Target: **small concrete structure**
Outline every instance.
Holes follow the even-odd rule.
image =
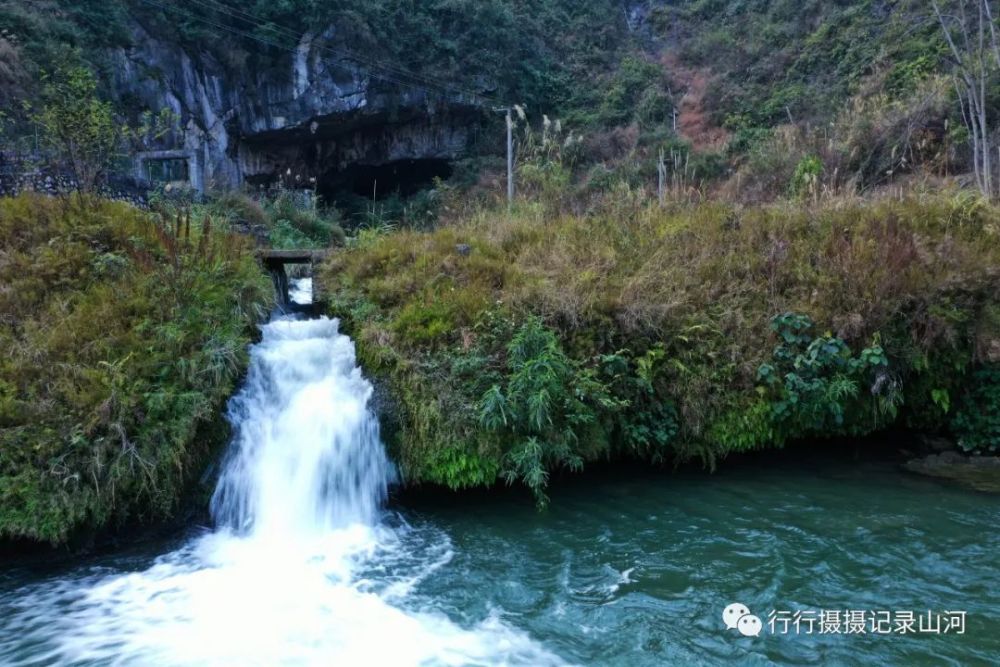
[[[205,194],[204,172],[196,151],[181,149],[173,150],[145,151],[137,153],[134,158],[134,177],[140,181],[150,181],[149,174],[149,163],[157,161],[182,160],[187,161],[187,181],[191,188],[201,194]]]
[[[287,307],[290,303],[288,289],[288,281],[285,264],[310,264],[313,268],[312,272],[315,277],[315,266],[327,256],[329,251],[325,249],[293,249],[289,250],[259,249],[256,254],[264,266],[271,274],[282,306]],[[322,300],[319,291],[319,285],[314,279],[313,284],[313,303],[318,303]]]
[[[314,263],[320,261],[326,257],[329,251],[324,249],[293,249],[287,250],[265,249],[261,249],[257,251],[257,255],[269,268],[274,265]]]

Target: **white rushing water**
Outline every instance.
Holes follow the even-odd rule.
[[[419,533],[381,508],[394,473],[379,439],[377,422],[368,405],[373,388],[357,367],[352,340],[338,332],[337,320],[278,318],[263,327],[262,341],[253,347],[247,384],[229,404],[235,436],[211,504],[218,528],[159,558],[150,568],[134,572],[65,577],[24,591],[16,616],[6,627],[39,636],[29,664],[228,665],[304,665],[549,664],[557,660],[494,615],[462,628],[413,592],[421,582],[453,557],[450,543],[440,531]],[[1,662],[18,663],[17,657],[0,651]],[[298,282],[299,297],[308,286]]]
[[[292,303],[300,305],[306,305],[312,303],[312,278],[307,277],[290,281],[289,289],[289,299]]]

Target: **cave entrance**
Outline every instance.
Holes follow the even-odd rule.
[[[426,158],[400,160],[377,165],[352,164],[342,169],[329,172],[321,178],[317,185],[317,192],[328,203],[363,199],[369,201],[373,199],[380,200],[393,196],[408,197],[431,187],[436,178],[447,179],[452,175],[452,166],[447,159]]]

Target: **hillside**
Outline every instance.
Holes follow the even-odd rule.
[[[173,3],[36,1],[0,4],[0,48],[9,55],[0,76],[0,99],[32,98],[55,65],[76,58],[98,73],[123,117],[172,108],[179,129],[158,146],[208,152],[204,187],[281,183],[285,172],[316,183],[327,203],[348,206],[374,191],[379,199],[397,190],[404,197],[431,186],[433,176],[468,184],[497,168],[504,132],[493,106],[520,104],[537,127],[546,115],[582,137],[572,168],[580,181],[622,179],[646,188],[656,181],[656,156],[663,150],[690,188],[741,199],[766,200],[789,193],[797,167],[816,177],[816,188],[840,192],[885,187],[911,175],[940,178],[970,169],[963,124],[952,86],[942,32],[925,2],[877,0],[826,2],[719,0],[626,2],[561,0],[477,2],[257,3],[249,6],[212,0]],[[34,137],[28,117],[14,104],[7,110],[6,144],[30,143]],[[359,104],[328,102],[352,78]],[[287,102],[306,89],[305,102]]]

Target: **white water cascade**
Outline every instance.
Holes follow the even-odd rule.
[[[452,559],[451,543],[442,531],[416,528],[381,507],[394,473],[378,436],[377,421],[367,405],[373,389],[357,367],[352,340],[338,332],[338,321],[279,316],[263,327],[263,339],[252,348],[250,370],[244,387],[230,403],[229,413],[236,432],[211,504],[218,529],[194,538],[141,571],[66,578],[25,593],[24,616],[14,624],[37,636],[48,654],[27,664],[224,665],[433,665],[552,664],[557,659],[494,614],[464,627],[434,608],[432,599],[415,594],[420,584]],[[297,283],[297,301],[309,284]]]
[[[356,365],[352,340],[337,332],[338,321],[325,318],[310,320],[279,319],[263,327],[263,338],[255,349],[245,389],[230,402],[230,418],[237,430],[233,452],[225,467],[211,504],[216,524],[260,540],[285,543],[314,539],[354,524],[372,525],[387,491],[392,472],[378,436],[377,421],[367,406],[372,389]]]

